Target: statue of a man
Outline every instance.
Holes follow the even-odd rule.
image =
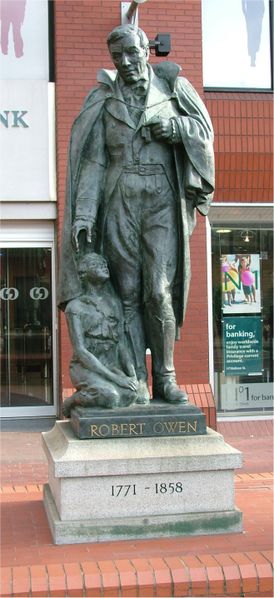
[[[116,71],[100,70],[98,76],[98,87],[91,90],[72,129],[68,173],[67,203],[64,230],[59,302],[63,304],[81,292],[74,259],[83,243],[94,243],[97,250],[107,257],[112,282],[122,302],[125,322],[125,331],[138,381],[138,402],[145,403],[150,399],[147,384],[146,347],[150,347],[152,356],[153,396],[169,402],[187,403],[187,398],[177,385],[173,359],[176,328],[182,325],[186,306],[190,276],[189,238],[195,225],[195,208],[206,216],[213,196],[214,179],[213,131],[209,116],[203,102],[189,82],[179,75],[180,67],[170,61],[150,66],[148,62],[149,43],[145,32],[130,25],[115,28],[108,37],[108,46]]]
[[[63,402],[63,414],[69,416],[71,409],[75,406],[112,408],[128,406],[137,400],[137,379],[124,341],[123,318],[121,306],[109,283],[109,272],[107,264],[103,257],[95,253],[90,253],[79,260],[78,274],[82,284],[82,295],[68,302],[65,313],[73,349],[73,355],[70,366],[70,377],[77,391]]]

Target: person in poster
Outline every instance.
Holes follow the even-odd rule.
[[[252,256],[249,255],[240,257],[239,261],[240,261],[238,269],[242,285],[243,291],[245,298],[244,302],[249,303],[256,302],[255,276],[251,269],[251,257]]]
[[[223,304],[224,308],[227,305],[231,306],[235,301],[235,283],[236,285],[239,278],[237,268],[234,262],[229,262],[226,255],[222,257],[222,284]],[[225,275],[227,272],[229,275],[229,279]]]
[[[261,310],[260,285],[260,256],[257,254],[230,254],[221,256],[221,268],[222,296],[223,314],[239,313],[259,313]]]

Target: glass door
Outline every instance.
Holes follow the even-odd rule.
[[[53,330],[52,269],[52,247],[27,247],[2,247],[0,253],[1,275],[0,306],[1,328],[0,350],[1,362],[1,410],[3,414],[8,416],[37,414],[42,415],[54,414],[54,387],[53,350],[55,346]]]

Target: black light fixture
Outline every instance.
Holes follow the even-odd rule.
[[[149,45],[150,49],[155,49],[155,55],[158,56],[166,56],[170,53],[171,49],[170,33],[160,33],[158,34],[157,34],[154,40],[150,41],[149,40]]]

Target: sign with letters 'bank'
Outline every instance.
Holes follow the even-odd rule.
[[[0,142],[1,170],[3,174],[0,179],[0,197],[2,201],[11,200],[36,200],[49,200],[49,131],[48,108],[48,83],[44,81],[21,81],[9,80],[1,83],[0,102],[1,107],[0,114]]]
[[[48,16],[48,0],[18,0],[7,2],[1,2],[0,74],[1,80],[0,103],[0,146],[1,164],[0,195],[1,201],[51,200],[50,181],[50,131],[49,88],[53,84],[49,84]]]

